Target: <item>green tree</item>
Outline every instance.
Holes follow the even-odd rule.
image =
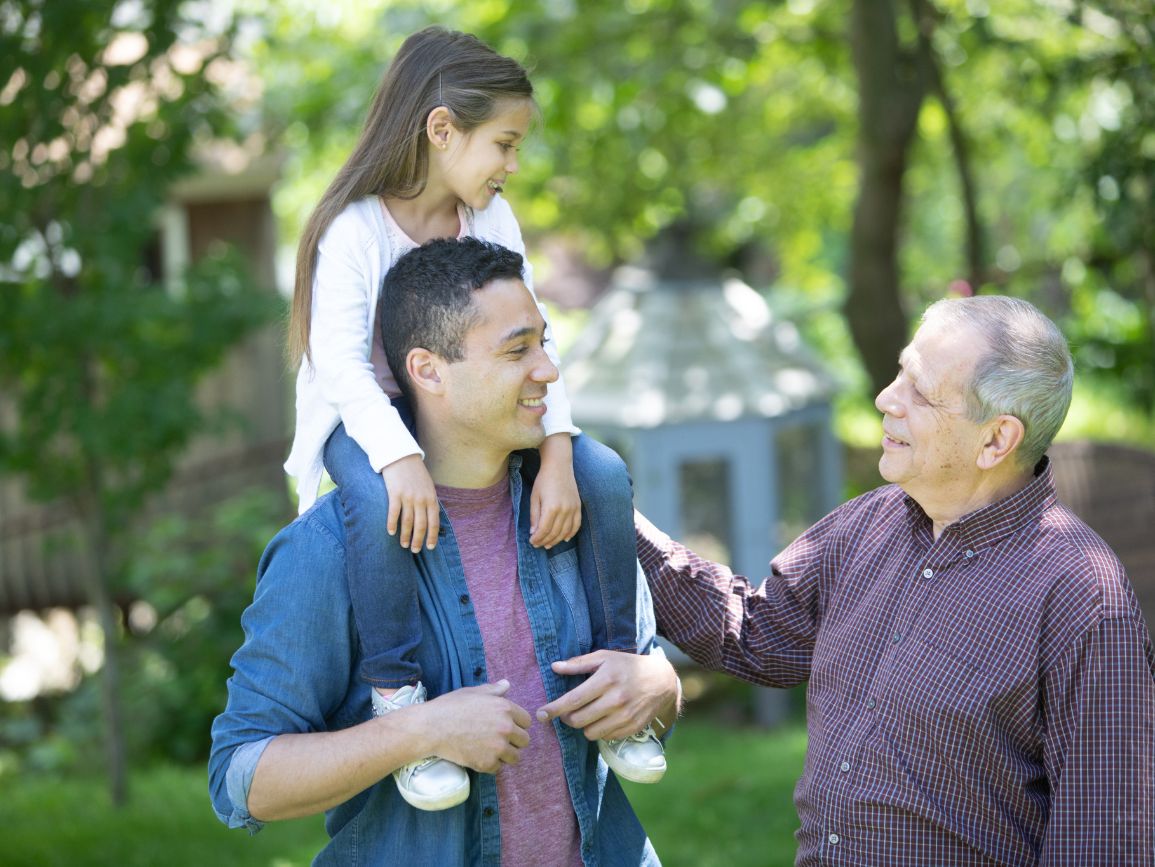
[[[787,287],[829,308],[842,308],[864,370],[863,391],[889,381],[912,313],[949,291],[997,291],[1032,298],[1072,335],[1084,373],[1134,384],[1125,401],[1151,394],[1151,221],[1152,18],[1138,0],[631,0],[418,3],[403,0],[361,5],[350,19],[315,15],[302,4],[286,0],[271,7],[261,66],[270,71],[271,110],[295,156],[281,207],[290,235],[350,146],[374,85],[404,35],[433,22],[471,31],[529,65],[542,108],[543,130],[527,147],[520,176],[507,189],[528,235],[561,232],[578,238],[586,254],[603,266],[635,258],[657,234],[674,229],[716,263],[741,268],[754,285]]]
[[[196,7],[174,0],[92,3],[81,0],[9,0],[0,3],[0,202],[0,395],[0,470],[22,476],[31,497],[66,503],[83,529],[84,549],[92,564],[86,589],[104,633],[105,661],[100,677],[110,782],[114,803],[124,802],[126,778],[119,690],[117,595],[130,559],[134,521],[148,498],[169,480],[175,459],[193,434],[210,423],[193,400],[196,383],[239,339],[268,318],[270,299],[250,286],[233,256],[208,258],[167,285],[149,260],[156,234],[153,221],[172,182],[191,170],[194,145],[230,132],[225,105],[213,74],[231,51],[231,30],[201,25]]]

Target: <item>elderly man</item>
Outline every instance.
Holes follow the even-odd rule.
[[[639,553],[654,595],[659,631],[704,665],[759,684],[784,687],[807,681],[808,756],[794,796],[799,816],[797,865],[905,865],[1152,865],[1155,855],[1155,656],[1134,593],[1117,558],[1099,537],[1057,501],[1046,451],[1069,407],[1074,369],[1064,340],[1055,325],[1024,300],[977,296],[934,303],[899,359],[899,375],[876,398],[884,419],[880,474],[890,483],[845,504],[818,522],[772,561],[770,577],[757,587],[680,546],[638,517]]]
[[[414,404],[419,438],[442,505],[443,543],[418,555],[422,641],[416,654],[433,699],[372,717],[369,691],[357,675],[359,644],[345,577],[343,525],[335,499],[328,495],[273,539],[261,562],[255,600],[244,616],[245,642],[234,658],[228,705],[213,727],[210,785],[215,811],[230,826],[258,830],[265,821],[326,811],[330,842],[315,864],[513,865],[647,865],[658,861],[615,776],[607,773],[591,738],[629,738],[659,717],[669,724],[676,712],[678,679],[660,651],[651,655],[654,618],[644,582],[638,582],[639,654],[603,650],[581,656],[591,629],[573,541],[543,550],[529,544],[529,486],[522,483],[518,450],[535,448],[543,439],[541,395],[558,373],[543,349],[545,324],[523,281],[520,255],[471,238],[432,242],[401,257],[385,279],[383,303],[405,327],[389,327],[385,343],[392,367]],[[436,765],[439,757],[475,771],[466,802],[437,812],[412,809],[387,777],[403,769]],[[534,723],[529,713],[550,702],[551,723]],[[558,675],[549,664],[565,658],[570,672]]]

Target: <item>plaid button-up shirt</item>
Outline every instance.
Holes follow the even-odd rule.
[[[704,561],[638,516],[639,555],[654,596],[659,631],[703,665],[763,685],[786,687],[807,680],[808,755],[796,790],[798,865],[945,866],[976,865],[1096,865],[1118,867],[1155,864],[1155,655],[1132,589],[1118,560],[1099,537],[1056,500],[1050,467],[1043,461],[1029,486],[952,524],[936,540],[926,513],[896,486],[884,486],[841,506],[803,534],[771,562],[772,575],[757,587],[719,565]]]

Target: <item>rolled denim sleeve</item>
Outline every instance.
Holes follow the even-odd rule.
[[[278,735],[331,730],[356,723],[357,702],[349,699],[354,681],[357,650],[345,578],[343,550],[331,530],[314,517],[317,510],[327,508],[324,502],[282,531],[267,547],[261,560],[253,602],[241,616],[245,640],[230,662],[234,671],[227,684],[228,702],[223,712],[213,721],[208,787],[216,816],[227,826],[257,832],[263,825],[248,812],[248,796],[255,770],[268,744]],[[366,691],[363,711],[368,714]]]
[[[247,828],[252,835],[258,832],[266,824],[252,817],[247,808],[248,796],[256,766],[267,745],[274,739],[272,735],[259,741],[243,744],[235,749],[225,771],[225,789],[228,799],[227,812],[223,812],[214,799],[214,809],[219,819],[231,828]]]

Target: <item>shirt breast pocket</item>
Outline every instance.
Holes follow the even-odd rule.
[[[560,596],[568,617],[563,619],[572,624],[572,639],[577,643],[577,653],[588,653],[592,648],[592,633],[588,603],[580,575],[576,545],[572,541],[555,547],[549,552],[548,566],[555,597]]]
[[[890,700],[886,704],[890,711],[887,715],[894,723],[893,732],[899,741],[918,752],[919,744],[939,753],[975,744],[986,725],[987,678],[978,662],[956,648],[933,643],[918,637],[912,637],[896,660],[889,679]]]

